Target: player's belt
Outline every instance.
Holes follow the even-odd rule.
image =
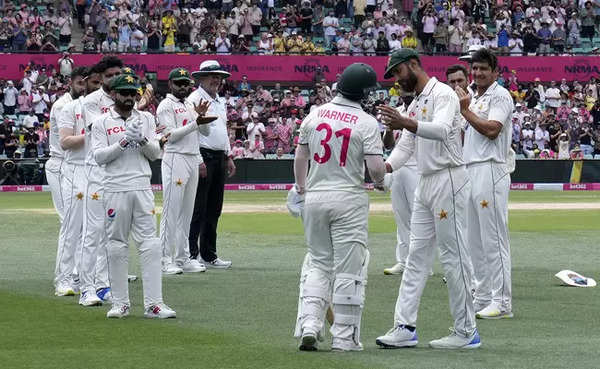
[[[200,148],[200,151],[204,160],[206,160],[223,159],[225,156],[225,151],[223,150],[213,150],[205,148]]]

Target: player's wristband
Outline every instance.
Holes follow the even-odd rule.
[[[146,137],[143,137],[143,139],[137,143],[141,146],[145,146],[148,142],[148,139]]]
[[[119,145],[122,150],[124,150],[129,144],[129,140],[128,142],[127,138],[123,137],[119,142]]]

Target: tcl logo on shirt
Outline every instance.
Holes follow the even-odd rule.
[[[187,109],[183,108],[176,108],[174,110],[176,115],[177,114],[181,114],[187,112]]]
[[[107,129],[107,133],[109,136],[113,134],[117,134],[121,132],[125,132],[125,128],[122,126],[115,126],[117,127],[112,127]]]

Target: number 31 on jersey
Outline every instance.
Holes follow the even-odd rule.
[[[328,143],[332,138],[334,132],[329,124],[325,123],[320,123],[316,128],[317,131],[321,131],[325,130],[326,133],[325,138],[320,141],[321,147],[322,145],[324,152],[322,157],[317,153],[314,154],[314,159],[318,164],[323,164],[329,161],[331,157],[331,148]],[[339,166],[345,167],[346,163],[347,154],[349,146],[352,129],[348,128],[344,128],[335,132],[336,139],[342,137],[342,141]]]

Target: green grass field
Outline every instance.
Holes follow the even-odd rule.
[[[448,308],[446,287],[441,281],[441,267],[437,264],[422,297],[418,326],[420,342],[416,349],[379,350],[373,341],[391,327],[400,277],[383,275],[382,269],[394,263],[395,226],[391,213],[373,213],[370,218],[370,237],[371,259],[362,334],[365,352],[345,354],[327,352],[329,336],[319,353],[299,352],[292,334],[296,315],[299,270],[305,251],[301,222],[283,213],[226,213],[221,217],[218,249],[221,256],[234,261],[230,271],[210,271],[197,275],[163,277],[164,300],[177,311],[178,319],[166,321],[145,320],[142,316],[141,282],[131,283],[132,316],[123,320],[109,320],[104,317],[108,307],[81,308],[75,298],[54,298],[52,283],[58,226],[57,216],[48,211],[52,206],[49,193],[0,194],[0,368],[23,368],[348,368],[598,368],[599,289],[582,289],[562,287],[553,275],[561,269],[571,269],[598,279],[599,210],[510,211],[510,226],[513,266],[514,320],[478,321],[483,345],[480,350],[451,352],[428,349],[427,341],[447,334],[452,323]],[[511,202],[559,203],[600,202],[600,192],[512,192]],[[226,204],[271,204],[284,202],[285,192],[226,192]],[[135,252],[131,250],[132,270],[140,275]],[[385,195],[371,194],[373,202],[390,201]]]

